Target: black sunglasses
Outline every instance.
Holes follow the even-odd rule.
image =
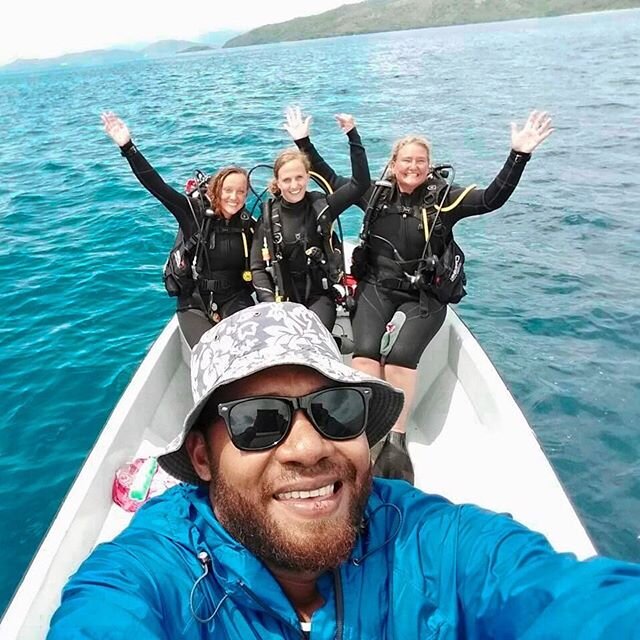
[[[341,441],[355,438],[363,433],[366,427],[369,401],[373,390],[368,387],[353,387],[339,386],[320,390],[301,397],[259,396],[218,403],[218,412],[226,424],[232,442],[239,449],[246,451],[260,451],[274,447],[285,440],[291,428],[294,412],[299,409],[304,409],[310,421],[321,435],[331,440]]]

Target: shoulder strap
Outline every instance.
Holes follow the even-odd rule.
[[[194,280],[197,280],[199,276],[199,270],[202,268],[200,262],[205,254],[205,247],[209,241],[209,237],[211,233],[211,226],[212,218],[208,216],[203,219],[200,229],[186,242],[191,243],[195,238],[195,253],[192,265],[192,273]]]
[[[436,229],[440,234],[444,223],[439,219],[444,203],[448,196],[453,182],[449,181],[435,169],[434,172],[428,181],[423,196],[423,203],[420,209],[420,215],[424,226],[425,242],[425,246],[422,255],[422,260],[429,256],[433,255],[431,244],[431,238]],[[428,213],[435,213],[431,229],[428,228]],[[447,171],[445,176],[449,175]]]
[[[262,217],[264,228],[265,236],[270,253],[273,258],[274,255],[274,250],[275,248],[273,239],[272,218],[272,210],[273,202],[270,198],[264,202],[263,207]]]
[[[329,215],[329,205],[326,197],[323,193],[310,192],[308,195],[311,201],[311,209],[320,235],[324,237],[330,235],[331,231],[332,222]]]
[[[422,202],[422,206],[433,209],[438,208],[441,204],[442,197],[449,186],[446,180],[440,178],[432,177],[426,181],[426,183],[423,194]]]
[[[279,260],[282,259],[282,254],[283,238],[281,218],[281,206],[279,201],[275,199],[268,199],[265,205],[265,211],[268,211],[269,225],[269,232],[270,240],[273,244],[273,248],[276,253],[274,254]]]
[[[252,231],[252,224],[253,220],[248,210],[243,208],[238,215],[240,215],[241,226],[243,231]]]
[[[311,193],[311,202],[313,214],[314,214],[318,232],[322,240],[324,254],[328,267],[328,276],[333,283],[339,282],[346,270],[344,251],[343,252],[342,231],[340,228],[340,235],[334,233],[333,227],[334,223],[329,214],[329,207],[326,196],[320,193]],[[336,221],[340,227],[340,218],[336,217]]]
[[[243,247],[245,262],[245,270],[243,274],[243,279],[248,282],[251,278],[250,259],[249,247],[250,243],[249,239],[251,234],[253,233],[253,220],[249,211],[243,208],[239,215],[241,223]]]
[[[275,295],[277,300],[280,292],[284,292],[284,282],[281,263],[282,257],[281,249],[282,241],[282,236],[279,211],[279,204],[269,197],[264,203],[262,216],[264,223],[265,239],[266,239],[273,267],[273,276],[275,288]]]
[[[393,185],[390,181],[383,179],[375,181],[373,191],[366,208],[360,235],[361,242],[367,243],[371,226],[387,201],[391,192]]]

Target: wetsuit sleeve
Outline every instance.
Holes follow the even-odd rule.
[[[338,175],[319,153],[317,149],[312,143],[309,136],[295,141],[297,147],[308,156],[311,163],[312,170],[322,176],[331,186],[335,190],[349,182],[348,178]]]
[[[486,512],[475,507],[461,507],[459,523],[456,565],[458,601],[467,638],[508,637],[523,640],[537,638],[579,638],[583,640],[606,638],[631,638],[637,632],[638,614],[640,610],[640,566],[599,557],[579,562],[573,554],[555,552],[545,537],[528,529],[506,516]]]
[[[264,243],[265,233],[263,222],[260,219],[256,224],[251,250],[250,259],[253,283],[256,293],[259,302],[271,302],[275,301],[275,292],[273,280],[270,275],[266,270],[266,266],[262,256],[262,248]]]
[[[371,186],[371,180],[366,152],[356,129],[354,127],[348,134],[352,172],[352,177],[333,192],[327,196],[327,201],[329,208],[331,219],[335,220],[344,210],[360,201]]]
[[[97,547],[81,568],[70,580],[63,592],[61,605],[53,616],[47,640],[99,640],[106,638],[121,640],[132,638],[155,640],[167,640],[163,622],[163,612],[158,591],[148,571],[135,556],[114,543]]]
[[[197,224],[192,206],[187,196],[177,191],[167,184],[150,164],[133,143],[130,141],[121,148],[121,153],[127,160],[134,174],[143,187],[164,205],[176,218],[185,235],[190,236]]]
[[[449,195],[447,204],[443,209],[442,216],[451,226],[461,219],[493,211],[504,205],[515,189],[522,175],[526,164],[530,158],[530,154],[519,153],[512,150],[499,173],[486,189],[472,189],[466,193],[464,188],[454,186]]]

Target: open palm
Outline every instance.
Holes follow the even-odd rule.
[[[513,150],[522,153],[530,153],[534,150],[553,133],[552,123],[551,118],[547,112],[542,112],[534,110],[530,114],[526,122],[522,128],[518,128],[517,123],[511,123],[511,145]]]
[[[128,128],[124,122],[115,114],[112,112],[105,112],[101,114],[101,119],[106,133],[118,146],[122,147],[132,139]]]
[[[292,107],[288,107],[285,112],[286,121],[284,127],[294,141],[308,137],[310,130],[310,124],[312,120],[311,116],[303,117],[301,109],[297,105]]]

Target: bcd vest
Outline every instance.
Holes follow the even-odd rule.
[[[320,193],[310,192],[305,196],[310,199],[310,211],[305,215],[313,215],[313,222],[306,218],[302,222],[301,233],[297,234],[294,250],[304,252],[306,267],[304,273],[292,271],[284,254],[285,243],[282,226],[282,209],[280,200],[267,199],[263,207],[263,221],[268,252],[263,252],[263,258],[276,288],[276,300],[291,296],[296,283],[306,279],[304,296],[299,290],[296,297],[305,303],[311,290],[319,288],[333,294],[333,285],[341,281],[344,271],[344,257],[342,241],[333,230],[326,197]]]
[[[215,248],[216,235],[224,233],[241,233],[243,237],[245,268],[241,276],[245,282],[250,282],[251,276],[249,261],[249,247],[251,227],[251,215],[244,209],[239,212],[241,227],[230,227],[220,224],[213,214],[212,210],[204,207],[204,200],[196,200],[201,220],[199,230],[186,240],[181,229],[178,230],[174,243],[164,267],[163,278],[165,288],[170,296],[190,297],[198,286],[202,291],[219,292],[229,288],[230,282],[235,274],[223,269],[208,269],[204,254],[207,249]]]
[[[370,203],[363,225],[362,243],[354,249],[353,256],[352,272],[356,278],[361,279],[367,275],[369,265],[375,265],[382,268],[395,265],[395,270],[403,271],[400,261],[383,256],[372,256],[369,247],[372,224],[378,217],[391,214],[410,215],[418,220],[418,229],[425,235],[425,247],[417,269],[412,273],[398,277],[380,278],[379,284],[392,289],[430,294],[443,303],[458,303],[466,293],[464,286],[466,282],[466,276],[464,272],[464,254],[455,241],[451,230],[447,230],[441,219],[444,201],[450,187],[447,181],[436,173],[430,176],[424,188],[421,203],[410,206],[390,202],[394,188],[391,184],[385,185],[372,195],[377,201]]]

